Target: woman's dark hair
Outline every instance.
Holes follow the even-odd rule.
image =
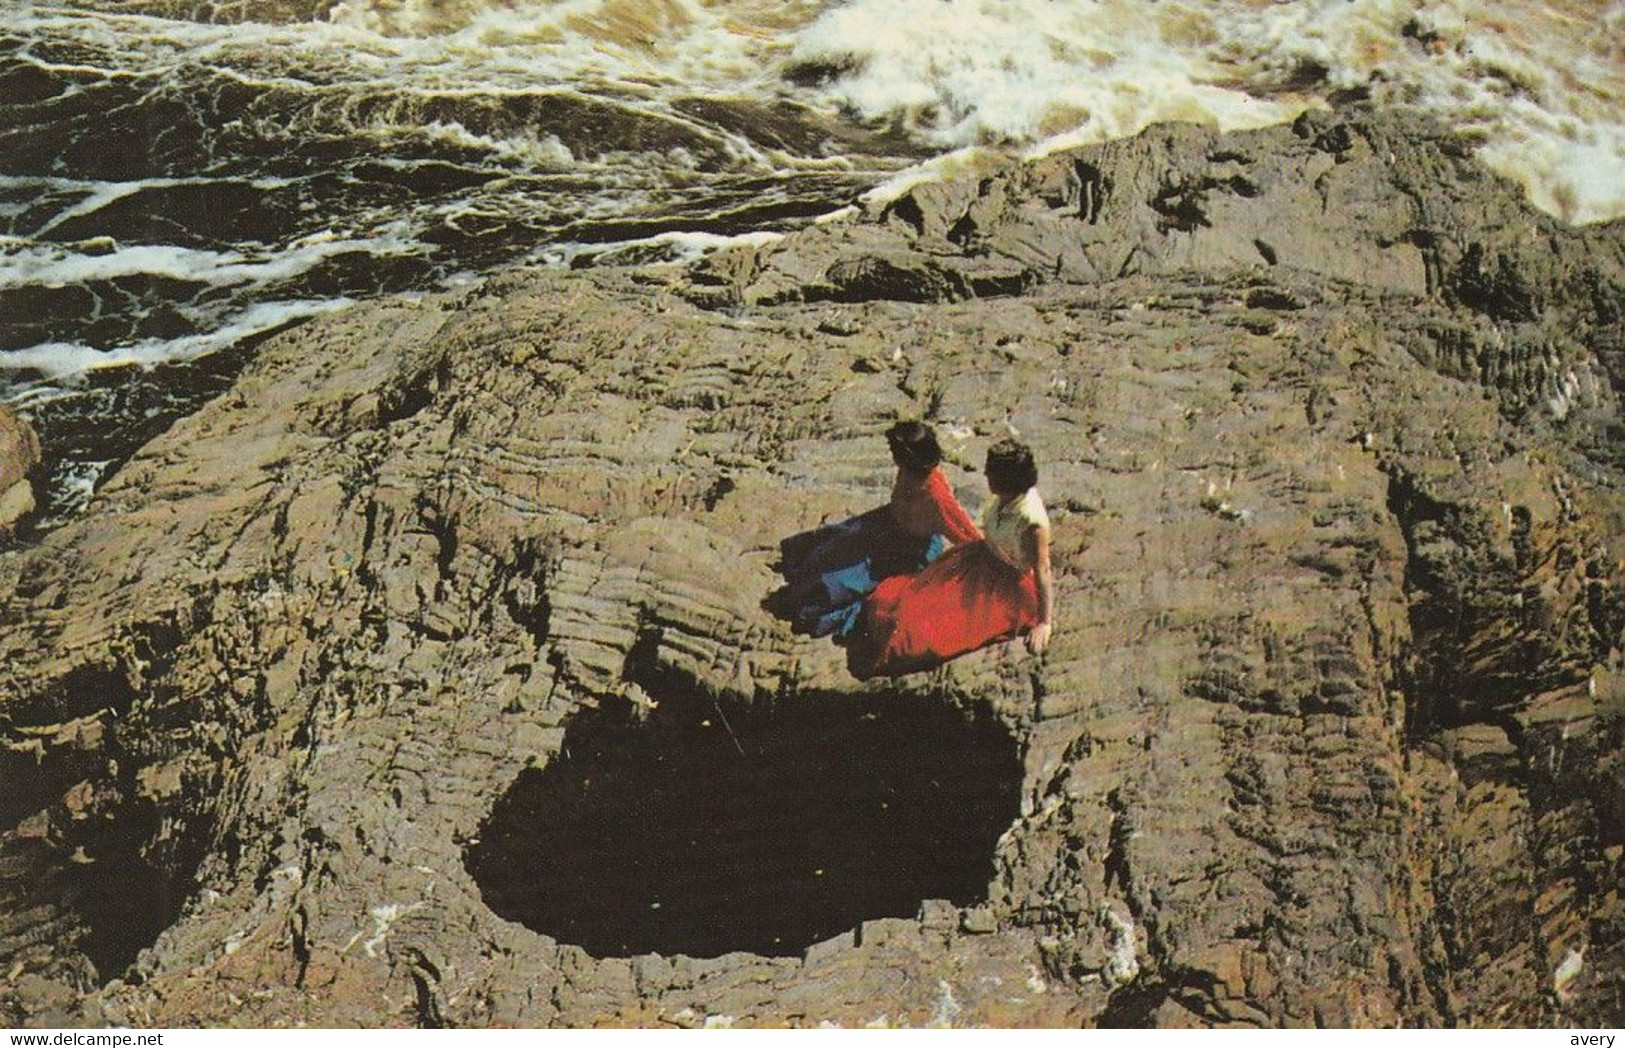
[[[921,473],[927,473],[941,463],[942,453],[934,431],[922,422],[909,420],[896,423],[887,431],[886,436],[895,464],[902,468]]]
[[[1013,495],[1023,493],[1037,484],[1038,474],[1033,454],[1028,446],[1013,439],[1005,439],[990,447],[986,457],[985,472],[990,489],[997,493]]]

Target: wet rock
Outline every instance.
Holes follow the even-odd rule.
[[[0,797],[0,972],[0,1018],[19,1026],[76,1008],[114,1024],[386,1025],[1617,1025],[1621,1019],[1620,780],[1625,489],[1608,450],[1622,353],[1619,225],[1569,231],[1534,213],[1428,127],[1354,112],[1241,135],[1178,127],[916,191],[888,208],[692,268],[509,273],[451,295],[358,307],[272,338],[232,391],[176,425],[105,483],[94,513],[0,559],[0,777],[22,786]],[[998,727],[1016,740],[1007,822],[963,896],[914,899],[778,951],[611,955],[497,916],[469,864],[520,778],[588,765],[579,788],[635,804],[648,767],[571,749],[594,718],[762,762],[765,724],[794,709],[800,734],[858,730],[891,707]],[[1014,427],[1037,447],[1055,530],[1058,630],[1042,660],[1007,644],[921,677],[859,686],[828,643],[794,635],[761,611],[779,538],[885,499],[885,427],[898,415],[930,417],[945,436],[950,481],[975,504],[980,453]],[[748,802],[719,854],[764,855]],[[924,814],[887,832],[898,848],[924,848],[939,827]],[[819,751],[789,741],[772,752],[787,776]],[[774,772],[753,763],[738,794],[771,793]],[[736,885],[701,863],[683,876]]]

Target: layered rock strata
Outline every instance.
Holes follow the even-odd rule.
[[[0,404],[0,539],[11,534],[35,508],[35,497],[29,475],[40,460],[40,446],[32,428],[9,407]]]
[[[1614,437],[1625,358],[1625,229],[1558,227],[1433,129],[1353,112],[1232,136],[1184,126],[935,186],[768,246],[719,254],[693,267],[511,273],[454,295],[360,307],[271,340],[233,389],[148,446],[110,481],[86,516],[0,561],[0,1019],[9,1023],[531,1025],[1618,1025],[1622,1008],[1622,516]],[[521,775],[566,759],[567,734],[588,715],[633,722],[697,700],[756,718],[826,702],[832,722],[862,709],[945,704],[1009,733],[1021,754],[1017,814],[986,859],[986,894],[865,920],[794,955],[600,956],[494,914],[468,862],[489,817]],[[897,415],[931,418],[947,440],[952,481],[974,505],[982,450],[1014,428],[1038,448],[1054,525],[1059,628],[1041,660],[1011,644],[912,679],[857,685],[829,644],[794,636],[762,611],[778,538],[885,498],[884,427]]]

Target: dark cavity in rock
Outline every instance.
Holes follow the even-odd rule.
[[[193,856],[177,871],[150,860],[145,853],[146,844],[158,831],[156,813],[132,805],[115,815],[106,834],[85,850],[83,864],[71,862],[54,873],[62,898],[80,918],[86,930],[78,946],[95,967],[102,984],[128,973],[141,951],[153,945],[164,930],[178,920],[196,885],[189,871],[196,866]]]
[[[640,682],[658,705],[651,711],[620,702],[572,717],[562,751],[545,768],[525,770],[495,807],[465,861],[496,914],[604,958],[656,953],[712,957],[736,950],[786,957],[874,918],[914,916],[923,899],[946,899],[960,906],[985,900],[996,842],[1018,814],[1022,768],[1016,742],[999,723],[934,700],[896,695],[806,695],[749,705],[714,700],[681,675],[663,673]]]

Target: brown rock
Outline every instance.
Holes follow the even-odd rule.
[[[37,438],[29,425],[10,408],[0,404],[0,535],[4,535],[35,508],[34,494],[27,475],[40,460],[40,450]]]
[[[853,225],[827,224],[692,275],[688,270],[509,273],[452,296],[360,307],[269,340],[236,390],[178,424],[105,484],[98,512],[0,559],[0,777],[24,787],[0,796],[0,968],[33,979],[0,984],[0,1016],[23,1025],[62,1006],[16,986],[86,987],[77,1003],[114,1023],[365,1025],[1618,1025],[1621,963],[1619,800],[1622,497],[1606,439],[1619,360],[1620,227],[1563,231],[1418,126],[1354,115],[1232,136],[1178,127],[929,190]],[[680,903],[724,899],[723,925],[841,879],[835,863],[779,863],[801,831],[763,822],[772,804],[890,722],[939,712],[981,741],[940,772],[975,770],[986,789],[943,797],[892,835],[888,859],[928,852],[960,815],[988,803],[1002,819],[961,888],[931,886],[876,911],[836,912],[814,941],[704,957],[570,946],[574,929],[510,922],[469,857],[513,826],[490,817],[515,785],[597,763],[580,810],[665,789],[657,771],[697,752],[754,787],[666,806],[693,835],[596,868],[584,894],[623,899],[649,936]],[[795,636],[761,611],[778,538],[885,498],[884,426],[898,414],[931,416],[945,435],[955,485],[979,492],[968,464],[1012,425],[1037,446],[1054,521],[1059,628],[1041,661],[1008,644],[922,677],[857,685],[830,644]],[[847,778],[868,780],[931,764],[931,749],[904,733]],[[873,816],[809,797],[794,826]],[[664,897],[627,896],[631,867],[653,864]],[[583,841],[519,840],[533,863]],[[647,749],[592,748],[594,723]]]

